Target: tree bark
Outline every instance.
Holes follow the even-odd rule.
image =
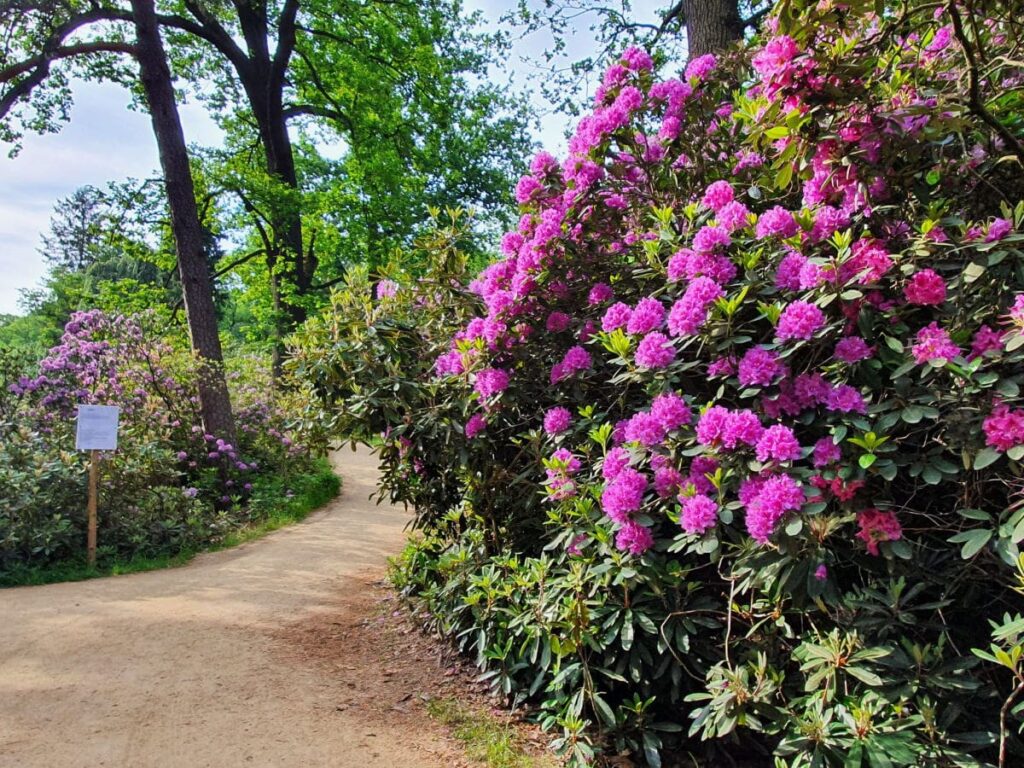
[[[174,94],[170,71],[160,34],[153,0],[132,0],[140,78],[148,105],[164,177],[186,314],[193,351],[199,359],[200,369],[197,376],[201,415],[204,431],[235,444],[234,421],[223,366],[223,359],[213,298],[212,285],[204,250],[204,235],[198,213],[189,159]]]
[[[687,32],[688,54],[690,59],[721,50],[730,44],[742,39],[744,27],[739,11],[737,0],[683,0],[682,12]]]

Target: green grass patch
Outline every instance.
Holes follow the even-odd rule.
[[[468,757],[490,768],[549,768],[557,764],[552,760],[534,758],[525,752],[514,727],[487,713],[478,711],[451,698],[437,698],[426,702],[427,713],[434,719],[449,727],[453,736],[463,744]]]
[[[255,480],[250,505],[251,522],[228,533],[224,537],[205,546],[152,556],[137,555],[129,559],[117,560],[91,567],[81,560],[67,561],[39,567],[20,567],[0,573],[0,587],[28,586],[70,581],[79,581],[93,578],[134,573],[184,565],[200,553],[223,550],[257,539],[273,531],[302,520],[312,512],[336,497],[340,489],[340,480],[326,459],[319,459],[312,472],[285,480],[268,476]]]

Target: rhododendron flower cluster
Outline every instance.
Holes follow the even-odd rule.
[[[469,323],[437,361],[437,373],[471,382],[491,419],[505,423],[507,408],[549,408],[543,418],[545,435],[562,440],[572,421],[569,408],[599,407],[613,443],[592,467],[580,442],[573,489],[589,479],[626,552],[649,551],[648,536],[660,530],[631,520],[649,498],[664,515],[678,495],[680,523],[691,534],[709,530],[721,502],[739,501],[745,510],[746,532],[762,545],[772,541],[784,516],[802,511],[806,484],[825,482],[828,503],[850,503],[861,488],[883,499],[895,473],[847,463],[861,451],[844,449],[844,440],[856,434],[892,429],[898,414],[878,429],[868,403],[882,403],[890,370],[905,376],[910,366],[961,360],[960,339],[970,339],[970,359],[1001,361],[1013,334],[1024,330],[1024,294],[1000,297],[979,323],[950,309],[968,284],[938,258],[951,250],[1015,241],[1018,225],[1004,214],[972,222],[969,215],[918,225],[913,200],[895,197],[891,157],[924,162],[923,135],[949,118],[909,89],[871,106],[836,103],[847,73],[834,70],[782,33],[768,38],[749,58],[755,76],[741,96],[718,80],[723,62],[714,56],[694,59],[681,79],[657,79],[647,58],[632,50],[606,73],[591,114],[581,119],[562,162],[542,152],[516,190],[524,215],[502,242],[503,259],[485,269],[473,285],[486,312]],[[1003,451],[1019,445],[1018,410],[990,399],[976,405],[986,415],[986,444]],[[819,127],[803,132],[788,126],[774,144],[759,140],[761,125],[799,112]],[[697,170],[690,152],[695,145],[723,166],[714,172]],[[951,65],[945,44],[925,50],[933,69]],[[465,426],[468,438],[481,432],[485,423],[479,413]],[[672,213],[659,228],[649,222],[652,208]],[[540,365],[552,392],[536,390]],[[919,424],[922,416],[909,407],[906,424]],[[726,465],[719,488],[707,480]],[[873,533],[872,546],[898,540]],[[931,367],[921,376],[953,375]],[[771,475],[753,474],[754,460]],[[710,114],[709,125],[690,117]]]

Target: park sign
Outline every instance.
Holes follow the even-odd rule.
[[[76,450],[116,450],[120,409],[116,406],[94,405],[79,405],[77,416]]]
[[[120,408],[116,406],[96,405],[79,405],[77,415],[76,450],[90,451],[88,494],[87,562],[91,566],[95,565],[97,536],[98,478],[99,473],[100,451],[109,450],[116,450],[118,433]]]

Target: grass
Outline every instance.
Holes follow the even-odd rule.
[[[487,713],[478,711],[451,698],[437,698],[426,702],[427,713],[434,719],[449,727],[454,738],[463,743],[467,756],[489,768],[545,768],[556,765],[553,761],[531,757],[524,750],[514,727]]]
[[[257,539],[271,532],[301,520],[336,496],[340,489],[340,480],[333,472],[328,461],[322,458],[317,464],[313,472],[289,480],[287,486],[293,490],[292,497],[286,497],[285,482],[275,478],[264,478],[257,482],[251,504],[254,521],[229,533],[221,539],[205,546],[185,549],[178,552],[151,556],[137,555],[129,559],[117,560],[91,567],[79,560],[62,562],[39,567],[20,568],[0,574],[0,587],[29,586],[135,573],[185,565],[199,553],[223,550]]]

